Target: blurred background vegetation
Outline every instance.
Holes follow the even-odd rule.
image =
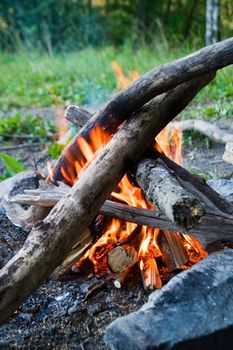
[[[44,50],[50,55],[54,53],[91,47],[99,48],[107,45],[120,46],[130,42],[136,49],[144,42],[152,46],[155,41],[167,41],[174,47],[185,41],[189,44],[200,46],[204,44],[205,32],[206,1],[202,0],[35,0],[31,1],[23,0],[1,0],[0,7],[0,48],[12,51],[20,49],[27,50]],[[232,35],[233,27],[233,11],[232,0],[221,0],[221,12],[220,16],[221,22],[221,37],[227,37]]]
[[[216,8],[217,10],[217,22],[213,25],[218,27],[216,35],[210,31],[210,43],[231,36],[233,32],[233,0],[95,0],[1,0],[0,5],[0,111],[7,111],[11,108],[34,106],[65,105],[70,103],[89,104],[99,104],[105,102],[111,93],[117,89],[118,83],[111,65],[111,61],[116,60],[127,76],[132,71],[137,71],[141,74],[159,64],[165,63],[195,50],[205,45],[206,27],[209,14],[210,21]],[[232,69],[221,71],[219,79],[202,94],[204,101],[211,99],[227,98],[233,94],[232,79]]]

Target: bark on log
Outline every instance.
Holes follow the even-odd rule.
[[[119,125],[128,118],[134,112],[140,108],[154,97],[184,82],[231,64],[233,63],[233,38],[221,42],[201,49],[190,55],[167,64],[156,67],[133,82],[127,88],[116,95],[107,105],[103,110],[93,116],[86,124],[63,152],[53,170],[55,181],[62,181],[61,166],[68,169],[75,179],[77,174],[74,163],[69,161],[81,155],[77,142],[77,138],[81,136],[88,140],[90,131],[93,127],[100,126],[110,134],[115,133]]]
[[[85,171],[64,199],[57,204],[43,221],[35,225],[22,248],[8,263],[0,272],[0,322],[6,320],[25,298],[29,296],[50,274],[65,259],[78,237],[82,240],[84,230],[96,215],[106,199],[114,189],[130,164],[139,159],[145,149],[153,140],[156,135],[185,107],[201,88],[210,82],[216,74],[212,73],[180,86],[154,99],[140,110],[137,114],[133,115],[124,126],[114,137]]]
[[[70,105],[66,110],[64,116],[67,120],[80,127],[83,127],[88,121],[92,116],[92,114],[86,110],[79,106],[74,105]]]
[[[185,189],[201,202],[204,209],[204,214],[194,225],[191,229],[186,229],[189,233],[194,235],[197,237],[204,247],[217,240],[224,240],[231,241],[233,240],[232,225],[233,220],[232,209],[233,207],[231,203],[222,198],[213,190],[199,177],[190,173],[185,169],[181,167],[166,157],[165,155],[153,150],[153,151],[146,153],[149,154],[154,158],[150,160],[153,164],[157,163],[166,168],[169,172],[173,173],[180,182],[182,187]],[[182,228],[175,231],[184,232]]]
[[[204,213],[202,205],[198,199],[184,189],[180,184],[176,177],[163,166],[155,160],[148,159],[144,159],[137,164],[136,177],[138,183],[148,200],[161,210],[162,213],[169,219],[177,224],[186,228],[191,228],[196,225],[200,218]]]

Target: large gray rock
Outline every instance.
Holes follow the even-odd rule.
[[[149,298],[149,301],[138,311],[117,319],[107,327],[104,339],[109,348],[113,350],[176,349],[232,349],[233,333],[232,328],[227,328],[233,325],[233,250],[227,250],[223,253],[216,253],[211,255],[190,269],[185,271],[170,280],[170,282],[160,290],[152,293]]]
[[[210,186],[224,198],[227,200],[232,202],[233,200],[233,180],[231,179],[220,179],[214,180],[214,179],[212,180],[208,180],[207,182],[209,186]]]

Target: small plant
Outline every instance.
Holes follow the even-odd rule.
[[[2,176],[0,176],[1,181],[2,180],[12,176],[26,169],[26,166],[22,164],[22,162],[13,157],[9,155],[4,153],[0,153],[0,160],[3,162],[4,166],[4,172]]]
[[[43,142],[49,138],[53,137],[55,133],[55,128],[53,123],[38,116],[34,115],[28,115],[26,116],[21,113],[16,113],[15,116],[8,119],[0,116],[0,136],[2,141],[10,139],[18,136],[22,139],[27,139],[29,143],[32,143],[39,140],[39,141]]]
[[[52,158],[57,159],[59,157],[63,150],[65,146],[66,145],[60,145],[62,144],[54,143],[56,144],[51,144],[49,148],[49,154]]]
[[[207,149],[210,149],[212,145],[211,140],[206,136],[196,131],[191,130],[187,130],[183,132],[182,141],[184,146],[189,145],[190,145],[196,142],[196,143],[200,143],[204,144]]]

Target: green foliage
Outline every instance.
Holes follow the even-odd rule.
[[[137,70],[142,74],[157,65],[171,61],[176,58],[181,57],[196,49],[181,45],[178,49],[169,48],[166,41],[154,41],[152,46],[143,45],[136,50],[130,41],[120,49],[114,48],[110,46],[99,49],[87,48],[83,50],[61,55],[57,54],[50,57],[33,52],[29,55],[20,53],[16,56],[12,54],[0,53],[0,74],[1,78],[0,93],[0,102],[1,110],[15,109],[33,107],[40,107],[52,105],[84,104],[99,105],[108,99],[117,86],[117,81],[112,70],[111,61],[117,60],[126,74],[133,70]],[[214,109],[217,116],[231,117],[233,113],[233,86],[232,82],[233,70],[231,66],[219,71],[213,83],[210,84],[197,95],[195,101],[205,106],[195,112],[199,118],[215,116]],[[47,130],[51,130],[51,126],[46,126]],[[21,114],[19,119],[24,118]]]
[[[51,144],[49,148],[49,154],[52,158],[57,159],[59,157],[63,150],[65,146],[57,143],[53,144]]]
[[[184,146],[188,145],[192,145],[193,143],[197,143],[204,144],[207,149],[210,149],[212,145],[210,139],[206,136],[196,131],[191,130],[187,130],[183,132],[182,137],[182,142]]]
[[[22,164],[22,162],[11,156],[7,154],[1,153],[0,154],[0,159],[3,163],[5,168],[4,175],[0,177],[1,180],[14,175],[26,169],[26,166]]]
[[[24,115],[18,112],[12,117],[8,119],[3,116],[0,116],[0,138],[5,140],[14,136],[21,136],[23,140],[23,138],[29,138],[27,142],[33,142],[38,139],[42,142],[53,135],[55,131],[54,125],[52,122],[35,115]]]
[[[0,48],[14,51],[35,49],[46,51],[50,56],[59,51],[80,49],[88,46],[97,47],[105,45],[123,45],[130,40],[136,48],[143,42],[151,43],[156,38],[169,38],[172,43],[177,42],[181,43],[185,40],[190,43],[204,43],[205,21],[205,1],[191,0],[153,0],[134,1],[126,0],[85,0],[81,1],[75,0],[36,0],[32,1],[18,0],[1,0],[0,5]],[[232,36],[232,21],[233,11],[230,0],[221,0],[221,29],[223,37]]]

